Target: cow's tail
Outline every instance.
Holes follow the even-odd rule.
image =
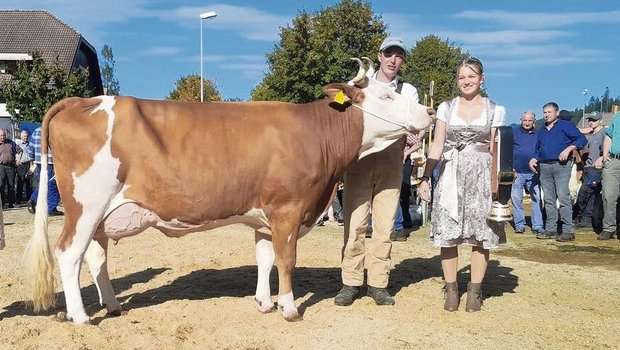
[[[49,124],[53,116],[75,102],[76,98],[69,98],[61,101],[52,106],[46,114],[41,127],[41,169],[39,179],[39,188],[36,206],[34,228],[34,233],[27,245],[24,256],[26,281],[31,283],[31,294],[30,299],[35,312],[47,309],[55,304],[55,299],[54,261],[48,238],[48,182],[49,182],[47,157],[48,157],[48,146]]]

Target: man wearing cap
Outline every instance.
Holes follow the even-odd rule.
[[[372,297],[377,305],[395,305],[395,300],[387,291],[391,261],[390,257],[392,244],[390,237],[398,204],[402,178],[402,164],[405,141],[404,136],[382,151],[365,157],[350,168],[344,177],[344,245],[342,253],[342,275],[343,287],[335,298],[335,304],[341,306],[351,305],[360,294],[360,288],[364,283],[364,269],[367,268],[368,295]],[[401,66],[405,61],[406,50],[404,41],[396,37],[388,37],[381,44],[378,55],[380,66],[373,78],[382,83],[394,91],[411,98],[411,103],[418,103],[418,94],[416,88],[409,84],[401,81],[397,74]],[[372,238],[365,238],[371,210],[372,212]]]
[[[559,106],[554,102],[549,102],[543,106],[543,116],[546,124],[538,132],[535,155],[529,162],[530,169],[539,175],[544,197],[544,204],[547,218],[544,232],[537,234],[536,239],[555,239],[561,242],[570,241],[575,239],[572,217],[572,208],[569,191],[569,182],[573,163],[572,152],[583,148],[588,144],[585,136],[570,122],[559,118]],[[559,200],[559,218],[562,223],[562,232],[557,238],[558,210],[556,204]]]
[[[603,161],[602,186],[603,208],[603,226],[602,231],[597,238],[600,240],[607,240],[613,237],[616,233],[616,209],[619,193],[620,195],[620,112],[616,112],[613,116],[610,126],[606,129],[603,145]]]
[[[594,205],[595,201],[600,200],[601,191],[603,142],[605,131],[602,124],[602,113],[598,112],[593,112],[587,116],[588,128],[581,131],[586,133],[587,145],[582,151],[583,172],[582,183],[577,198],[577,227],[592,228],[592,223]]]

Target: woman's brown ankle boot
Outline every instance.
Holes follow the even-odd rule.
[[[473,283],[469,282],[468,287],[466,309],[467,312],[471,312],[480,311],[482,307],[483,301],[482,303],[482,298],[481,283]]]
[[[457,311],[459,306],[459,295],[457,282],[452,282],[450,283],[446,283],[444,287],[444,298],[445,302],[444,305],[444,309],[448,311]]]

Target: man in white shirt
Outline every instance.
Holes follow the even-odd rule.
[[[342,261],[342,275],[343,287],[335,298],[335,304],[341,306],[351,305],[360,294],[360,288],[364,283],[364,267],[368,270],[367,277],[368,293],[378,305],[395,305],[395,300],[387,291],[391,261],[390,255],[392,245],[390,234],[393,228],[396,211],[398,205],[402,178],[402,164],[405,141],[404,136],[382,151],[365,157],[350,168],[344,177],[344,243]],[[380,67],[373,78],[385,84],[395,91],[411,98],[413,104],[419,102],[416,88],[400,80],[397,74],[406,57],[405,43],[401,38],[387,37],[381,45],[378,55]],[[364,238],[372,209],[372,238]]]

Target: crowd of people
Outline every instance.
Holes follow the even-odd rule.
[[[620,142],[613,141],[617,133],[618,113],[614,115],[609,129],[604,127],[602,121],[602,112],[592,112],[586,116],[588,126],[579,129],[566,119],[571,115],[565,110],[559,111],[557,104],[551,102],[543,106],[544,126],[537,130],[534,128],[536,115],[533,111],[526,111],[521,115],[520,126],[514,129],[513,164],[516,176],[512,188],[512,199],[515,233],[524,233],[526,224],[523,202],[523,194],[529,194],[531,206],[531,229],[538,239],[555,239],[560,242],[575,240],[575,228],[590,229],[598,233],[598,240],[608,240],[616,234],[616,210],[620,178],[614,175],[614,167],[620,158],[614,151],[620,152]],[[574,169],[579,169],[576,173],[580,184],[576,199],[573,204],[570,194],[569,182],[575,175]]]
[[[41,167],[41,127],[35,129],[31,138],[27,130],[20,131],[20,138],[14,141],[7,137],[7,131],[0,128],[0,190],[2,197],[3,207],[9,209],[21,204],[27,204],[29,213],[35,214],[38,192],[38,177]],[[48,214],[52,216],[61,216],[65,214],[57,208],[60,203],[60,198],[56,184],[53,167],[52,151],[48,149],[48,169],[49,175]]]

